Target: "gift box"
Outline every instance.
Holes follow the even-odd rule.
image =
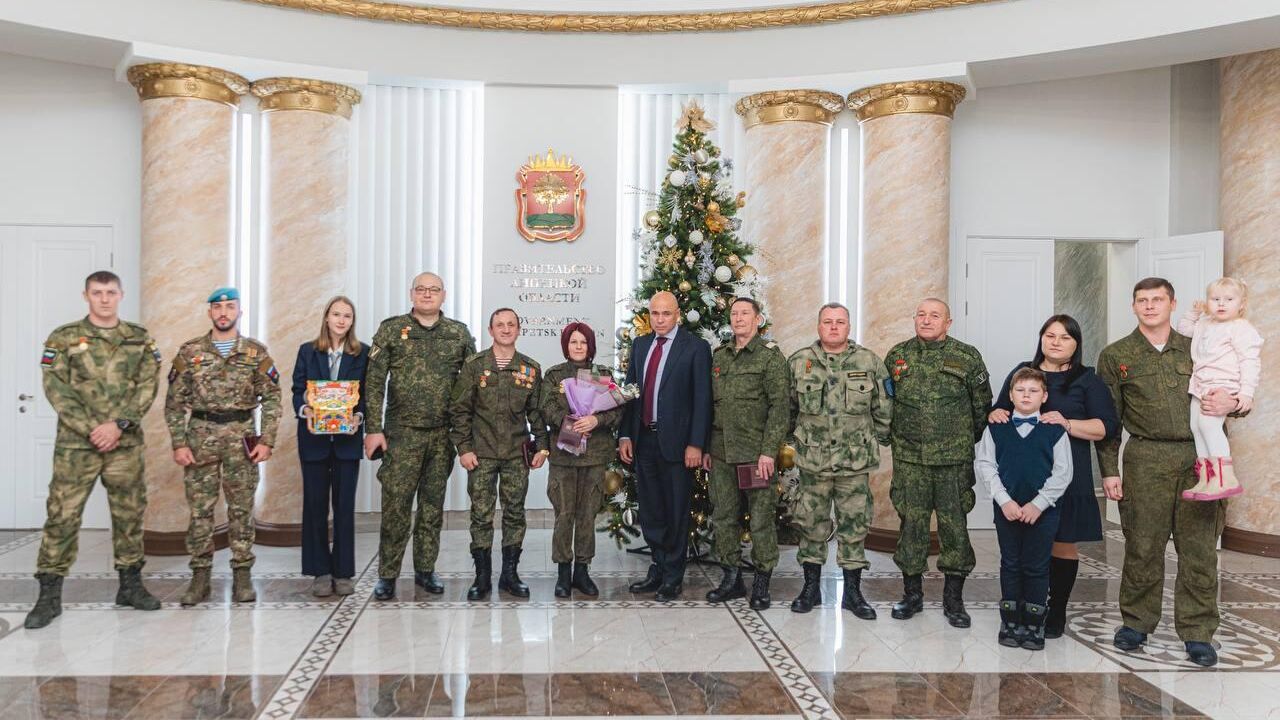
[[[308,428],[312,434],[320,435],[341,434],[353,434],[358,430],[362,417],[354,410],[360,398],[360,381],[308,381],[306,395],[306,418]]]

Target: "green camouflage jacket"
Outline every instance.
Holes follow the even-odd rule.
[[[891,433],[894,459],[925,465],[971,464],[974,459],[974,446],[982,437],[992,399],[988,373],[980,353],[972,346],[950,337],[934,342],[926,342],[914,337],[893,347],[886,356],[884,364],[892,381],[895,405]]]
[[[449,411],[450,437],[460,455],[473,451],[481,459],[512,459],[522,456],[521,446],[533,432],[538,450],[547,448],[547,429],[539,404],[542,399],[542,378],[540,365],[530,358],[516,351],[505,370],[498,370],[492,347],[467,358],[454,385]]]
[[[1163,352],[1158,350],[1136,328],[1131,334],[1105,347],[1099,356],[1097,372],[1111,393],[1123,428],[1136,437],[1154,440],[1191,442],[1189,384],[1193,369],[1190,338],[1172,331]],[[1100,471],[1104,477],[1119,476],[1120,433],[1096,443]]]
[[[714,408],[710,451],[714,459],[734,464],[756,462],[760,456],[777,457],[790,428],[789,401],[790,379],[786,360],[776,344],[757,335],[740,351],[735,349],[735,341],[731,340],[717,348],[712,354],[712,385]]]
[[[214,346],[211,332],[187,341],[177,351],[171,367],[165,406],[165,418],[170,432],[173,448],[189,447],[187,435],[188,411],[211,412],[251,411],[261,405],[261,443],[273,447],[281,414],[281,392],[278,385],[279,373],[265,345],[249,337],[240,336],[227,357],[223,358]]]
[[[886,391],[884,366],[874,352],[851,342],[840,355],[829,355],[818,341],[796,352],[788,360],[791,378],[790,402],[794,426],[793,437],[797,465],[808,472],[841,474],[867,472],[879,466],[879,445],[888,444],[890,423],[894,416],[893,402]]]
[[[442,316],[432,327],[423,326],[410,313],[383,320],[372,340],[364,385],[368,412],[365,421],[365,433],[382,433],[385,427],[441,428],[447,426],[451,390],[465,360],[476,352],[475,342],[465,324]],[[385,423],[383,416],[385,398]]]

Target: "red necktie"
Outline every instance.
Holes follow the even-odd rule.
[[[668,338],[658,336],[656,345],[649,355],[644,380],[644,388],[642,400],[643,404],[642,420],[646,427],[652,424],[655,420],[653,416],[653,402],[657,389],[657,375],[663,352],[663,346]]]

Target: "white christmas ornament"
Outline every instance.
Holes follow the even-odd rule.
[[[731,270],[726,266],[721,265],[716,268],[714,274],[717,281],[723,283],[729,282],[733,275]]]
[[[663,241],[665,245],[669,248],[673,247],[677,244],[677,240],[674,235],[668,234]]]
[[[681,187],[686,183],[686,175],[684,171],[680,170],[674,170],[669,173],[668,180],[672,186]]]
[[[691,323],[697,323],[700,319],[700,314],[696,309],[691,309],[686,313],[688,321]]]
[[[704,234],[699,230],[695,229],[690,232],[688,237],[690,242],[695,245],[701,244],[704,240]]]
[[[695,160],[699,163],[706,163],[709,159],[709,155],[705,149],[700,149],[695,151],[693,155]]]

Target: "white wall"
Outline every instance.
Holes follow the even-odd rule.
[[[139,317],[139,249],[141,112],[132,87],[116,81],[110,70],[47,61],[0,53],[0,224],[22,223],[110,225],[114,232],[114,271],[121,276],[127,290],[122,313],[133,320]]]
[[[492,310],[503,306],[515,308],[525,322],[518,348],[538,361],[544,369],[563,361],[558,332],[570,321],[581,320],[597,331],[597,358],[604,363],[612,362],[618,193],[618,91],[614,88],[577,88],[490,86],[485,89],[482,326]],[[528,242],[516,231],[516,172],[531,155],[545,154],[548,148],[569,156],[583,168],[586,198],[584,234],[574,241]],[[524,280],[579,280],[582,286],[569,289],[532,290],[538,294],[572,294],[574,299],[566,302],[540,302],[524,296],[530,289],[511,286]],[[546,492],[546,469],[533,472],[525,507],[549,508]],[[505,266],[593,266],[603,272],[509,272]],[[474,328],[481,349],[492,343],[484,326]]]

